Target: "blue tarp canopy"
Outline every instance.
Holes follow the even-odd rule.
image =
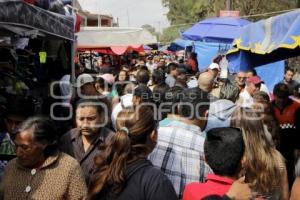
[[[193,46],[193,41],[181,39],[182,38],[177,38],[179,39],[174,40],[170,45],[168,49],[171,51],[175,52],[176,51],[183,50],[187,47],[189,46]]]
[[[197,54],[198,67],[200,71],[205,71],[212,61],[217,55],[222,54],[233,46],[229,44],[220,43],[196,42],[194,44],[195,51]],[[284,72],[284,61],[280,61],[278,62],[270,63],[266,65],[260,66],[255,68],[258,74],[264,81],[270,91],[272,91],[275,84],[282,80]],[[227,57],[229,62],[229,73],[236,73],[240,71],[246,71],[252,68],[248,65],[244,64],[246,62],[240,57]]]
[[[151,47],[147,45],[143,45],[144,50],[152,50],[152,48]]]
[[[259,66],[255,68],[257,72],[257,73],[265,83],[271,93],[273,92],[273,89],[275,85],[281,81],[282,81],[284,74],[284,70],[285,66],[284,61],[277,61],[279,62],[270,63],[265,65]]]
[[[231,44],[218,43],[206,42],[195,42],[194,45],[194,50],[197,54],[198,67],[199,71],[203,71],[207,69],[207,68],[211,63],[214,57],[215,58],[217,55],[222,54],[223,54],[231,48]]]
[[[250,23],[249,21],[243,19],[232,17],[216,17],[214,18],[209,18],[199,22],[198,23],[194,25],[182,34],[183,39],[191,40],[196,41],[217,42],[220,43],[232,43],[232,41],[240,36],[240,28]]]
[[[228,58],[233,60],[237,57],[242,60],[241,65],[247,65],[244,67],[253,67],[281,60],[300,55],[300,9],[276,16],[250,24],[241,29],[241,36],[234,41],[234,47],[227,53],[229,54]]]

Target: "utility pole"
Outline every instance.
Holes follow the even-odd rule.
[[[157,38],[158,42],[160,39],[160,38],[161,30],[160,32],[161,26],[161,21],[158,21],[158,25]]]
[[[226,10],[232,10],[232,1],[230,0],[226,0]]]
[[[127,7],[127,15],[128,23],[128,27],[130,27],[130,21],[128,9]]]

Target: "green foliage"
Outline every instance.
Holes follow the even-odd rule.
[[[181,37],[180,36],[180,31],[183,31],[190,27],[190,25],[184,25],[182,26],[172,26],[165,29],[163,31],[162,35],[160,36],[159,41],[164,44],[170,43],[171,42],[177,38]]]
[[[171,41],[179,37],[179,29],[183,27],[188,27],[197,22],[208,17],[218,16],[220,10],[226,10],[226,0],[162,0],[163,5],[169,8],[169,12],[167,13],[167,17],[171,24],[171,27],[164,30],[162,36],[160,37],[160,41]],[[245,16],[272,12],[290,9],[300,7],[300,0],[232,0],[232,10],[236,10],[240,11],[240,15]],[[249,17],[248,20],[255,21],[272,16],[273,15],[263,15],[261,16]],[[181,24],[185,24],[184,26]]]
[[[148,24],[144,24],[146,25],[142,25],[141,28],[148,30],[151,34],[156,34],[156,31],[154,27]]]
[[[166,16],[171,23],[171,25],[189,23],[194,23],[202,19],[213,16],[217,16],[220,10],[226,10],[226,0],[162,0],[164,6],[169,7],[169,11]],[[247,15],[251,15],[264,13],[285,10],[295,8],[300,6],[300,0],[231,0],[232,4],[232,10],[239,10],[241,16]],[[267,16],[262,16],[251,18],[254,20],[269,17]]]
[[[144,24],[146,25],[142,25],[141,28],[148,30],[150,33],[158,38],[159,38],[159,34],[160,35],[157,31],[156,33],[156,29],[152,26],[148,24]]]

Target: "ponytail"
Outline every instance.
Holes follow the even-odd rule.
[[[105,145],[100,146],[100,152],[95,158],[95,164],[97,168],[93,178],[91,182],[91,187],[89,187],[88,195],[87,199],[91,200],[96,199],[98,195],[104,193],[105,188],[111,188],[107,191],[111,191],[116,195],[122,191],[125,185],[125,179],[124,170],[126,166],[126,162],[131,150],[131,146],[130,139],[126,130],[118,130],[112,137],[109,143]]]

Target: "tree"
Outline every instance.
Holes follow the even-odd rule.
[[[184,31],[190,26],[188,25],[184,25],[180,26],[171,26],[163,30],[163,32],[161,36],[160,37],[160,41],[162,44],[166,44],[171,42],[177,38],[181,37],[180,36],[180,32],[183,31]]]
[[[148,30],[150,33],[158,38],[159,38],[159,34],[160,35],[157,31],[156,33],[156,29],[152,26],[148,24],[144,24],[146,25],[142,25],[141,28]]]
[[[169,12],[167,13],[167,17],[171,24],[172,25],[191,23],[195,22],[202,18],[206,17],[211,10],[212,8],[211,3],[210,5],[211,0],[162,0],[164,6],[169,8]]]
[[[148,24],[144,24],[146,25],[142,25],[141,28],[148,30],[151,34],[155,35],[156,33],[156,31],[154,27]]]
[[[188,27],[199,21],[208,17],[218,16],[220,10],[226,10],[226,0],[162,0],[163,5],[169,8],[167,15],[167,17],[171,24],[171,28],[166,28],[161,37],[161,41],[172,41],[180,36],[179,31],[180,29]],[[240,11],[241,16],[246,16],[259,14],[290,9],[300,7],[300,0],[235,0],[231,0],[232,9]],[[246,18],[249,20],[254,21],[272,16],[270,15],[263,15],[259,16],[255,16]]]
[[[226,10],[226,0],[162,0],[163,5],[169,8],[169,12],[167,13],[167,17],[171,24],[171,25],[187,23],[194,23],[202,19],[212,16],[217,16],[220,10]],[[239,10],[241,15],[252,15],[270,12],[277,11],[285,10],[295,8],[300,6],[300,0],[245,0],[231,0],[233,10]],[[249,19],[256,20],[268,17],[269,16],[262,16],[258,17],[254,17]]]

